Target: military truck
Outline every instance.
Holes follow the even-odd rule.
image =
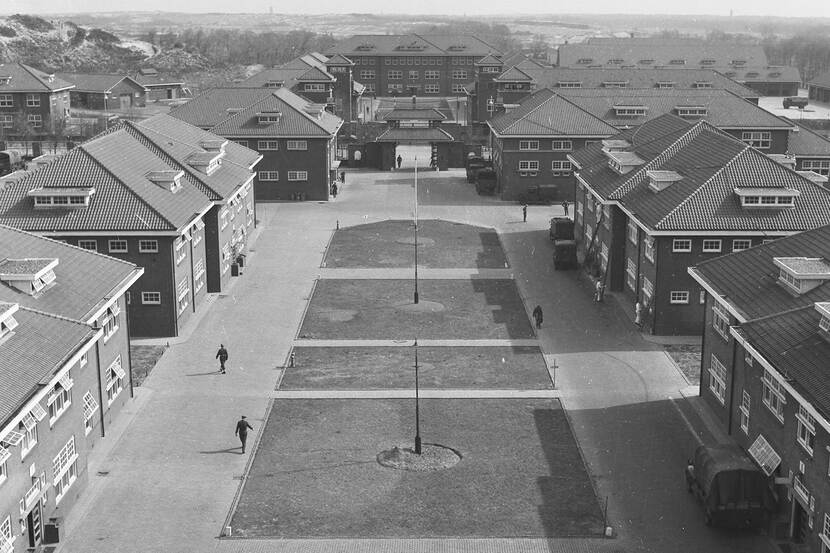
[[[555,270],[560,270],[575,269],[578,267],[577,254],[577,246],[574,237],[574,223],[571,219],[564,217],[555,217],[550,220],[550,227],[549,236],[554,244],[553,261]]]
[[[705,524],[730,528],[758,528],[764,526],[775,509],[775,501],[768,479],[758,466],[737,445],[725,445],[709,446],[701,445],[695,450],[694,459],[688,462],[685,472],[687,490],[698,498],[703,506]]]
[[[787,97],[783,99],[783,105],[784,109],[788,109],[792,106],[802,109],[808,105],[808,97]]]
[[[480,195],[494,195],[496,190],[497,183],[495,170],[490,167],[488,168],[477,169],[475,180],[476,191]]]

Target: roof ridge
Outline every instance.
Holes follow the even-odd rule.
[[[33,77],[42,85],[47,89],[50,90],[52,89],[44,83],[42,78],[38,75],[34,73],[36,69],[21,62],[18,62],[18,65],[21,67]]]
[[[96,250],[88,250],[72,244],[43,235],[36,234],[32,232],[10,226],[6,224],[0,223],[0,228],[33,236],[40,239],[44,239],[52,242],[84,252],[88,254],[96,255],[123,264],[137,267],[135,264],[128,261],[101,253]]]
[[[195,174],[194,170],[186,164],[180,162],[140,129],[138,124],[130,121],[126,121],[126,128],[133,131],[139,135],[141,139],[147,142],[159,157],[162,157],[163,161],[171,165],[177,166],[187,174],[190,178],[190,182],[201,192],[207,196],[201,188],[204,187],[215,195],[221,200],[223,197],[207,183]],[[152,130],[163,136],[167,137],[164,133]],[[213,198],[207,197],[210,201],[217,201]],[[168,137],[172,140],[179,141],[172,137]],[[136,138],[134,134],[130,133]]]
[[[314,103],[299,95],[295,94],[289,90],[281,88],[274,91],[273,94],[277,99],[287,105],[292,109],[300,114],[315,125],[321,130],[330,135],[331,133],[319,122],[304,110],[296,107],[287,100],[283,98],[281,94],[292,94],[305,101],[306,102],[306,106]]]
[[[523,115],[516,119],[506,127],[503,129],[502,133],[509,131],[512,127],[531,115],[554,98],[558,97],[554,92],[547,88],[543,88],[540,92],[549,91],[551,95],[545,99],[536,106],[532,108]]]
[[[625,195],[641,182],[647,176],[647,172],[655,166],[661,165],[676,155],[681,147],[683,147],[699,135],[705,121],[700,121],[689,128],[671,144],[627,179],[608,195],[609,199],[621,199],[619,195]],[[632,135],[632,142],[636,135],[644,126],[640,126]]]
[[[789,314],[800,311],[805,310],[813,310],[815,301],[806,305],[798,306],[765,315],[752,319],[746,321],[738,325],[740,328],[744,325],[762,321],[776,317]]]
[[[173,226],[170,220],[159,212],[155,207],[148,202],[144,200],[144,198],[133,190],[130,186],[125,185],[122,180],[115,175],[109,168],[98,160],[98,159],[85,149],[87,142],[78,146],[78,149],[98,166],[125,189],[158,216],[160,220],[165,221],[169,226]]]
[[[682,207],[688,203],[694,197],[709,183],[715,178],[722,174],[727,168],[734,164],[737,160],[745,155],[747,151],[751,150],[750,145],[744,145],[743,149],[736,155],[713,174],[708,179],[702,183],[690,194],[656,223],[655,228],[659,227],[670,217]]]
[[[21,304],[18,304],[20,310],[29,311],[41,315],[60,320],[68,321],[74,323],[80,324],[90,328],[90,330],[94,329],[95,327],[83,321],[75,319],[59,314],[45,311]]]

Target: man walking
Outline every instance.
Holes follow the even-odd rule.
[[[598,279],[595,286],[595,302],[602,302],[604,293],[604,285],[601,279]]]
[[[526,224],[527,218],[527,208],[528,208],[527,204],[523,204],[522,209],[523,218],[523,222],[525,222]]]
[[[566,200],[565,199],[562,203],[562,204],[564,211],[564,216],[567,217],[568,217],[569,213],[569,202]]]
[[[402,156],[399,154],[396,159],[397,164],[397,168],[400,169],[402,164]]]
[[[543,312],[541,306],[537,305],[534,309],[532,313],[534,319],[536,324],[537,329],[541,327],[543,320]]]
[[[220,347],[216,354],[215,358],[219,359],[220,363],[220,367],[219,372],[222,374],[226,374],[226,369],[225,364],[228,358],[228,353],[223,344],[220,344]]]
[[[235,433],[239,438],[241,443],[241,450],[244,455],[245,451],[248,429],[253,430],[253,428],[248,422],[245,415],[242,415],[236,426]]]

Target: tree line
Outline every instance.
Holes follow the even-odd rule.
[[[789,37],[780,37],[768,36],[763,39],[762,43],[770,64],[792,66],[798,68],[802,79],[805,83],[822,73],[830,71],[830,28],[825,26],[812,29],[806,29]]]

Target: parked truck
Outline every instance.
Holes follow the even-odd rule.
[[[726,445],[710,446],[701,445],[695,450],[694,459],[689,461],[685,471],[687,489],[699,499],[703,506],[705,524],[731,528],[758,528],[764,526],[775,509],[775,499],[770,487],[769,480],[756,464],[737,445]]]
[[[18,152],[11,150],[0,151],[0,176],[8,174],[24,167],[21,156]]]
[[[476,171],[475,180],[476,191],[480,195],[494,195],[496,190],[497,182],[496,173],[494,169],[490,167],[485,167]]]
[[[555,270],[572,269],[576,269],[578,265],[577,256],[577,246],[574,237],[574,223],[571,219],[564,217],[555,217],[550,220],[550,227],[549,236],[554,244],[553,261]]]

